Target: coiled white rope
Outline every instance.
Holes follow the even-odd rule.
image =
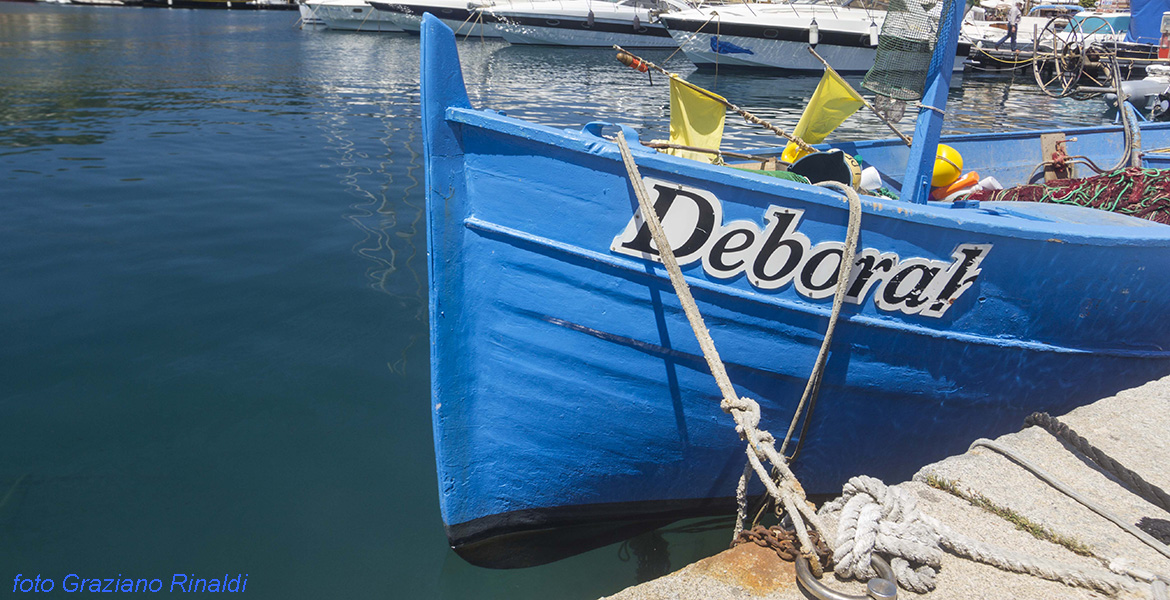
[[[759,477],[771,497],[787,511],[801,545],[801,553],[808,559],[816,576],[821,576],[820,562],[815,554],[805,521],[817,531],[824,531],[824,527],[788,464],[774,446],[775,439],[769,432],[760,429],[760,407],[753,399],[739,397],[732,385],[663,230],[623,133],[619,131],[617,141],[628,177],[639,203],[642,218],[649,228],[671,282],[723,397],[720,407],[736,421],[736,431],[748,444],[746,451],[747,463],[737,487],[738,511],[734,536],[738,536],[746,516],[746,488],[753,472]],[[838,286],[828,331],[800,408],[809,397],[808,390],[818,385],[832,332],[842,305],[859,233],[860,201],[852,189],[832,182],[844,190],[850,201],[850,224],[838,278]],[[774,479],[765,465],[765,461],[771,463],[776,475]]]
[[[892,556],[890,563],[899,584],[906,589],[921,593],[933,591],[943,549],[965,558],[991,565],[1006,571],[1027,574],[1058,582],[1111,594],[1124,590],[1137,590],[1136,582],[1105,570],[1080,567],[1037,558],[990,545],[958,533],[936,519],[918,511],[916,495],[895,486],[887,486],[875,478],[862,476],[850,479],[844,487],[842,497],[824,505],[820,511],[822,515],[839,512],[838,533],[834,546],[835,571],[840,575],[864,580],[875,575],[869,568],[873,551]]]

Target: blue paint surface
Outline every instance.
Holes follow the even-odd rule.
[[[444,521],[450,526],[516,511],[613,503],[731,497],[744,452],[663,270],[654,263],[611,251],[611,242],[627,227],[636,205],[615,145],[595,133],[558,130],[467,107],[455,47],[443,27],[432,19],[426,28],[422,65],[430,247],[433,418]],[[1170,372],[1170,253],[1170,226],[1069,206],[986,203],[971,209],[866,198],[859,246],[907,260],[950,262],[966,244],[987,248],[977,279],[937,317],[881,308],[876,287],[860,303],[847,305],[836,332],[818,405],[796,472],[809,493],[833,493],[851,475],[869,474],[891,481],[906,479],[921,465],[963,450],[973,438],[1011,432],[1030,411],[1059,412]],[[832,298],[812,299],[788,286],[763,290],[742,274],[720,279],[696,261],[683,268],[738,392],[762,403],[764,425],[781,436],[805,384],[825,328]],[[722,206],[722,224],[741,220],[762,229],[771,206],[800,212],[799,231],[814,245],[844,239],[847,205],[837,193],[663,155],[634,144],[642,176],[715,196]],[[1037,132],[943,138],[966,156],[965,165],[1010,184],[1026,178],[1040,153]],[[897,141],[841,144],[896,180],[904,172],[909,149]],[[1122,146],[1120,127],[1075,131],[1079,151],[1104,164],[1113,164]],[[1145,148],[1164,147],[1170,140],[1170,127],[1153,125],[1142,132]]]

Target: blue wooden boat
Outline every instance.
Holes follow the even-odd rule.
[[[617,146],[604,136],[617,128],[593,122],[578,132],[535,125],[469,105],[452,32],[429,15],[423,25],[421,85],[427,193],[433,423],[442,513],[451,545],[471,562],[488,566],[520,566],[560,558],[587,532],[599,542],[638,532],[636,525],[731,511],[744,451],[687,321],[635,213],[638,207]],[[845,479],[861,473],[901,481],[922,465],[963,450],[972,439],[1014,431],[1033,410],[1056,414],[1170,372],[1170,227],[1109,212],[1058,204],[915,202],[925,190],[940,125],[924,110],[912,149],[896,139],[835,144],[902,185],[904,201],[865,197],[854,281],[831,346],[820,394],[793,467],[808,493],[838,494]],[[631,141],[635,158],[738,393],[761,402],[764,426],[781,436],[794,413],[826,329],[849,208],[838,192],[661,154]],[[1025,182],[1041,158],[1040,131],[943,137],[973,169],[1007,184]],[[1122,126],[1069,130],[1071,152],[1112,165],[1127,147]],[[1140,130],[1144,149],[1170,147],[1170,125],[1149,123]],[[944,102],[949,69],[931,81],[925,102]]]

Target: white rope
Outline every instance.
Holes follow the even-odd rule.
[[[918,511],[916,495],[896,486],[887,486],[875,478],[862,476],[850,479],[844,487],[842,497],[821,507],[821,515],[840,512],[834,556],[837,575],[864,580],[874,576],[869,564],[874,552],[888,555],[898,583],[906,589],[920,593],[934,590],[936,574],[941,562],[941,548],[957,555],[1007,571],[1027,574],[1073,586],[1114,594],[1120,591],[1138,589],[1133,581],[1102,569],[1085,568],[1037,558],[990,545],[958,533],[936,519]]]
[[[801,551],[819,578],[821,569],[805,524],[805,519],[816,531],[824,531],[824,527],[786,461],[774,446],[775,439],[769,432],[759,429],[760,407],[753,399],[740,397],[733,387],[675,257],[647,193],[644,184],[623,133],[619,131],[617,141],[628,177],[635,192],[643,219],[648,226],[672,284],[723,397],[721,408],[732,416],[736,423],[736,431],[748,444],[746,451],[748,461],[737,487],[738,509],[735,536],[743,529],[746,508],[746,488],[753,472],[759,477],[772,498],[787,511],[801,545]],[[822,355],[826,351],[847,286],[859,229],[860,201],[852,190],[832,182],[845,189],[851,208],[850,227],[839,273],[837,293],[826,342],[822,346]],[[818,385],[823,365],[821,360],[813,373]],[[774,479],[763,462],[770,462],[776,474]]]
[[[1108,566],[1109,570],[1120,575],[1124,575],[1140,581],[1142,581],[1156,585],[1160,583],[1164,586],[1170,581],[1170,577],[1154,573],[1150,571],[1133,566],[1131,562],[1127,559],[1122,557],[1116,557],[1108,562]]]
[[[945,117],[946,111],[938,107],[933,106],[921,103],[921,102],[916,101],[911,104],[917,108],[930,110],[935,112],[941,116]]]

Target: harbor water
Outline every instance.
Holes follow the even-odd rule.
[[[430,422],[425,237],[418,95],[418,39],[407,35],[301,30],[294,13],[143,9],[0,3],[0,578],[47,577],[61,594],[66,578],[160,579],[166,592],[177,576],[247,580],[245,594],[267,598],[596,598],[718,551],[727,544],[730,522],[682,527],[531,570],[495,571],[471,567],[448,550],[439,513]],[[555,127],[577,127],[594,120],[632,124],[648,139],[668,136],[666,81],[619,66],[611,51],[512,47],[499,41],[462,40],[464,71],[472,102]],[[968,78],[951,92],[947,129],[954,133],[1108,123],[1103,103],[1048,99],[1025,77]],[[656,50],[645,55],[786,129],[794,125],[818,78],[693,71],[682,55]],[[874,117],[861,113],[839,129],[841,138],[888,137]],[[727,146],[762,146],[777,139],[729,119]]]

